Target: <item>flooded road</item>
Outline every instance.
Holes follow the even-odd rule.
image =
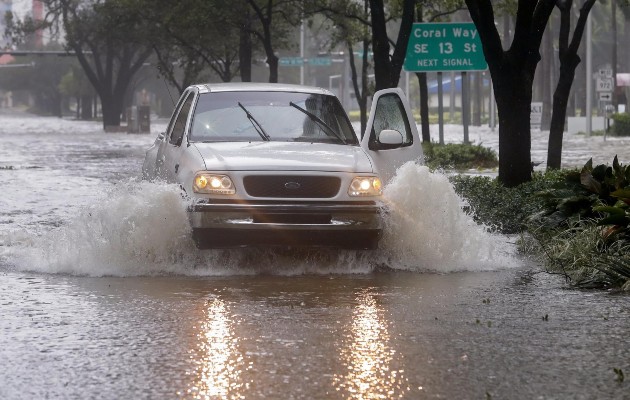
[[[447,275],[389,272],[360,275],[307,276],[167,277],[96,278],[18,273],[3,273],[0,358],[3,368],[0,398],[327,398],[350,399],[393,398],[486,398],[486,392],[494,398],[581,398],[586,399],[627,398],[628,386],[616,382],[613,368],[628,368],[628,297],[561,290],[558,281],[546,275],[531,276],[522,271],[468,272]]]
[[[488,235],[459,211],[459,204],[444,178],[413,167],[400,172],[405,183],[388,189],[387,196],[394,209],[380,252],[290,251],[194,251],[177,188],[138,181],[143,154],[155,135],[101,134],[98,124],[2,115],[0,121],[0,339],[0,399],[72,398],[331,399],[519,399],[523,398],[630,399],[629,381],[619,382],[614,367],[630,374],[630,297],[614,293],[569,290],[561,278],[537,272],[538,268],[516,257],[509,238]]]

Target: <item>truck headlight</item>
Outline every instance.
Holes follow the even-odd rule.
[[[223,175],[201,172],[196,174],[193,184],[193,189],[195,193],[216,194],[224,194],[226,195],[235,194],[235,188],[231,180],[227,175]]]
[[[380,196],[382,193],[382,187],[381,180],[377,177],[355,177],[352,181],[348,190],[348,195],[352,197],[373,196]]]

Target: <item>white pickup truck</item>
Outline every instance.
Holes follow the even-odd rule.
[[[331,92],[320,88],[277,84],[229,83],[225,84],[200,84],[187,87],[178,101],[166,132],[159,134],[146,156],[143,166],[143,178],[151,180],[162,180],[180,184],[190,201],[188,211],[194,240],[199,248],[215,248],[249,246],[329,246],[342,248],[375,249],[382,232],[382,188],[394,175],[397,168],[408,161],[422,162],[421,142],[406,99],[400,89],[381,90],[374,95],[366,131],[358,139],[341,104]]]

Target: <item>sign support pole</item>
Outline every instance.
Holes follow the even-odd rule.
[[[456,92],[456,76],[455,72],[450,72],[450,82],[449,105],[449,119],[450,123],[454,123],[455,121],[455,114]]]
[[[443,74],[440,70],[438,73],[437,71],[438,89],[438,107],[439,129],[439,144],[442,145],[444,144],[444,121],[443,114],[444,110],[443,103]]]
[[[305,53],[305,25],[304,20],[302,20],[300,28],[300,56],[303,60],[304,59]],[[304,85],[305,83],[305,72],[304,61],[300,66],[300,85]]]
[[[468,97],[469,99],[468,75],[466,71],[461,72],[462,78],[462,83],[462,118],[464,137],[464,144],[469,144],[468,119],[469,121],[469,102]]]
[[[590,15],[587,17],[586,32],[586,132],[587,136],[591,136],[592,130],[592,82],[593,78],[592,73],[592,44],[591,40],[592,34],[592,19]]]

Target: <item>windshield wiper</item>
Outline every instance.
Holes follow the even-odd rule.
[[[266,133],[262,126],[246,108],[239,102],[238,103],[239,107],[246,113],[247,117],[250,121],[258,133],[264,141],[269,141],[271,140],[270,136]]]
[[[292,102],[288,103],[293,107],[299,110],[308,116],[314,121],[320,125],[328,135],[336,138],[343,142],[343,144],[347,144],[346,139],[342,136],[319,117],[315,114],[303,108]]]

